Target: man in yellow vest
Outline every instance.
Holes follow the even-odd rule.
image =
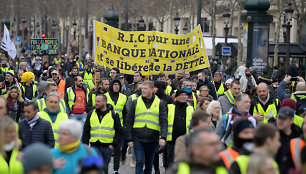
[[[37,106],[38,104],[38,109],[39,111],[43,111],[46,107],[46,96],[47,98],[48,94],[53,93],[57,93],[57,85],[54,83],[48,83],[45,89],[44,93],[45,95],[41,98],[36,100]],[[67,113],[66,104],[64,100],[64,99],[61,98],[60,101],[60,112],[62,112]]]
[[[22,95],[25,100],[25,101],[29,101],[33,99],[37,96],[37,87],[34,83],[34,77],[35,79],[34,73],[30,72],[26,72],[22,75],[21,80],[22,84],[21,87],[22,91]]]
[[[241,93],[241,86],[239,80],[233,80],[231,83],[230,89],[225,92],[223,96],[219,97],[218,100],[221,104],[222,114],[226,114],[231,108],[235,106],[235,97],[239,94]]]
[[[71,110],[69,112],[70,118],[71,118],[79,120],[83,122],[84,123],[86,119],[87,114],[85,110],[88,101],[89,89],[84,86],[83,85],[83,80],[81,76],[76,76],[74,79],[75,85],[71,87],[68,88],[65,94],[65,99],[66,105],[68,102],[68,106],[70,106],[66,108]]]
[[[166,79],[166,75],[165,74],[161,72],[161,74],[160,72],[157,76],[157,80],[167,82]],[[172,87],[171,86],[167,84],[166,91],[164,92],[168,95],[171,95],[172,93]]]
[[[93,73],[90,66],[88,65],[84,65],[84,71],[82,75],[83,79],[84,79],[84,83],[89,85],[89,83],[94,81],[93,77]]]
[[[279,100],[275,98],[273,98],[271,94],[267,84],[265,83],[260,83],[257,88],[257,98],[256,96],[254,100],[252,100],[250,110],[250,114],[254,116],[257,120],[258,121],[264,123],[268,123],[268,120],[273,117],[275,118],[277,115],[277,113],[280,108],[281,104]]]
[[[113,151],[119,144],[120,137],[121,133],[121,125],[119,115],[115,113],[113,106],[111,104],[107,104],[107,97],[103,94],[97,94],[95,102],[95,109],[88,113],[84,126],[83,134],[82,139],[83,143],[88,145],[89,144],[97,149],[102,155],[104,161],[105,169],[105,173],[108,174],[108,166],[112,156]]]
[[[107,103],[112,105],[114,108],[115,113],[117,113],[118,114],[120,119],[121,125],[125,127],[126,123],[126,120],[127,110],[125,106],[126,104],[127,98],[124,94],[120,93],[121,89],[121,83],[117,78],[113,80],[112,80],[110,84],[109,92],[105,93],[105,95],[107,98]],[[122,137],[121,136],[119,144],[114,150],[114,172],[118,171],[119,169],[119,165],[121,152],[121,148],[123,144],[124,138]]]
[[[280,135],[277,129],[274,125],[270,124],[262,124],[258,126],[255,129],[253,141],[255,145],[255,147],[252,153],[255,154],[263,154],[271,156],[274,156],[277,152],[281,144],[279,140],[280,136]],[[247,154],[243,154],[236,158],[236,159],[232,164],[230,169],[230,173],[241,174],[246,174],[249,162],[250,154],[246,155]],[[273,163],[276,174],[279,174],[278,164],[274,161]]]
[[[187,156],[187,160],[183,161],[171,166],[166,173],[169,174],[182,174],[203,173],[227,174],[228,174],[227,169],[223,166],[218,154],[221,150],[221,146],[218,135],[214,131],[210,129],[204,128],[200,128],[192,132],[189,138],[188,152]]]
[[[68,119],[68,117],[66,113],[60,112],[59,106],[60,102],[60,99],[58,94],[56,93],[51,93],[47,96],[46,101],[46,108],[42,111],[38,112],[39,117],[46,120],[50,122],[52,127],[53,133],[54,133],[55,147],[59,146],[58,145],[58,132],[61,122]]]
[[[15,71],[12,70],[8,71],[5,75],[5,79],[1,84],[1,96],[5,98],[7,97],[7,93],[11,86],[15,85],[19,87],[20,87],[20,85],[16,79],[14,77],[14,72]]]
[[[213,83],[218,97],[224,95],[224,93],[226,90],[224,83],[220,80],[222,80],[222,72],[216,72],[214,75],[214,80],[211,82]]]
[[[86,112],[89,113],[93,108],[94,110],[95,104],[95,99],[98,94],[104,94],[108,92],[109,88],[109,80],[107,78],[103,77],[100,82],[98,86],[95,90],[96,91],[90,92],[88,99],[89,97],[88,102],[86,106]]]
[[[176,139],[180,136],[188,133],[190,128],[190,123],[194,110],[193,106],[188,106],[187,101],[187,96],[185,91],[180,89],[176,92],[175,96],[176,100],[173,104],[169,104],[168,107],[168,126],[167,143],[165,153],[166,158],[165,159],[165,163],[164,167],[167,168],[173,163],[174,157],[174,148]]]
[[[151,81],[146,81],[142,83],[142,95],[138,97],[138,99],[132,101],[129,111],[127,119],[127,142],[130,147],[134,147],[136,158],[136,166],[135,170],[137,174],[146,173],[151,174],[154,157],[158,147],[158,145],[163,146],[166,144],[167,130],[168,125],[167,116],[166,105],[159,98],[154,95],[154,83]],[[142,169],[145,164],[145,170]]]

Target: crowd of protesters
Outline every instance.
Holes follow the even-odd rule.
[[[20,57],[17,61],[1,56],[0,85],[0,173],[8,174],[37,173],[120,173],[127,173],[119,168],[125,165],[135,169],[135,174],[159,174],[165,167],[165,173],[186,174],[190,173],[243,174],[295,174],[306,173],[306,125],[304,119],[306,108],[306,86],[303,74],[299,72],[299,65],[294,60],[287,73],[282,67],[276,68],[270,77],[267,72],[258,73],[253,67],[246,67],[243,61],[237,68],[228,61],[224,65],[213,60],[210,61],[210,68],[188,73],[181,69],[174,75],[167,75],[162,72],[154,72],[154,75],[144,75],[140,72],[136,72],[132,75],[122,74],[118,68],[108,68],[102,65],[95,65],[92,59],[71,57],[66,54],[44,60],[40,57],[35,57],[30,60]],[[113,168],[108,168],[113,157]],[[126,164],[127,157],[131,158],[130,163]],[[159,164],[161,157],[163,162],[161,167]]]

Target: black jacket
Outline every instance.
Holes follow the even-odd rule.
[[[146,127],[142,128],[133,128],[135,117],[135,113],[136,105],[138,100],[134,100],[133,102],[132,100],[131,106],[129,109],[129,111],[127,119],[127,142],[129,142],[135,140],[142,142],[154,142],[159,140],[160,135],[162,139],[166,140],[168,128],[167,112],[166,108],[166,104],[161,100],[160,102],[159,109],[159,113],[160,131],[153,130]],[[153,98],[147,99],[141,96],[147,108],[150,108],[155,98],[155,94],[151,97]]]
[[[177,138],[182,135],[186,134],[186,113],[187,103],[181,103],[177,101],[174,102],[175,108],[175,112],[173,125],[172,140],[172,141],[168,143],[170,143],[174,144]]]
[[[75,75],[74,77],[72,74],[70,75],[66,78],[65,89],[66,92],[67,88],[74,86],[75,83],[74,80]]]
[[[280,135],[281,147],[280,147],[276,156],[275,159],[278,164],[280,170],[280,174],[287,174],[289,169],[294,167],[292,161],[289,160],[291,155],[290,152],[290,140],[294,138],[296,138],[302,136],[303,132],[302,131],[299,127],[294,124],[292,124],[291,129],[292,131],[290,135],[289,136],[287,135],[282,131],[280,131]]]
[[[55,142],[51,124],[47,121],[43,119],[39,118],[33,128],[31,129],[26,119],[21,120],[18,124],[19,128],[18,133],[19,137],[22,142],[22,149],[31,144],[36,142],[40,142],[45,144],[49,146],[50,148],[54,148],[54,144]]]
[[[114,120],[114,124],[115,134],[113,141],[114,142],[110,144],[106,143],[102,143],[99,141],[92,143],[91,144],[90,142],[91,146],[97,147],[104,146],[102,147],[107,147],[111,144],[114,148],[115,147],[118,145],[120,138],[122,130],[121,129],[121,123],[118,114],[115,114],[114,110],[112,105],[108,104],[107,105],[107,110],[103,112],[96,110],[100,123],[105,115],[110,111],[112,111],[112,116]],[[82,140],[83,143],[88,145],[89,143],[90,137],[90,129],[91,131],[90,119],[94,110],[93,110],[88,113],[84,126]]]

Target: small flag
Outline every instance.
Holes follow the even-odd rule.
[[[4,27],[4,31],[3,38],[1,44],[1,49],[2,49],[7,52],[10,57],[14,59],[15,59],[17,53],[16,48],[10,37],[9,31],[8,30],[5,24]]]

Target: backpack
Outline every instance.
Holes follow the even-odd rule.
[[[306,109],[306,96],[302,95],[304,96],[299,95],[295,95],[296,101],[296,114],[300,116],[301,115],[303,114],[305,109]]]

